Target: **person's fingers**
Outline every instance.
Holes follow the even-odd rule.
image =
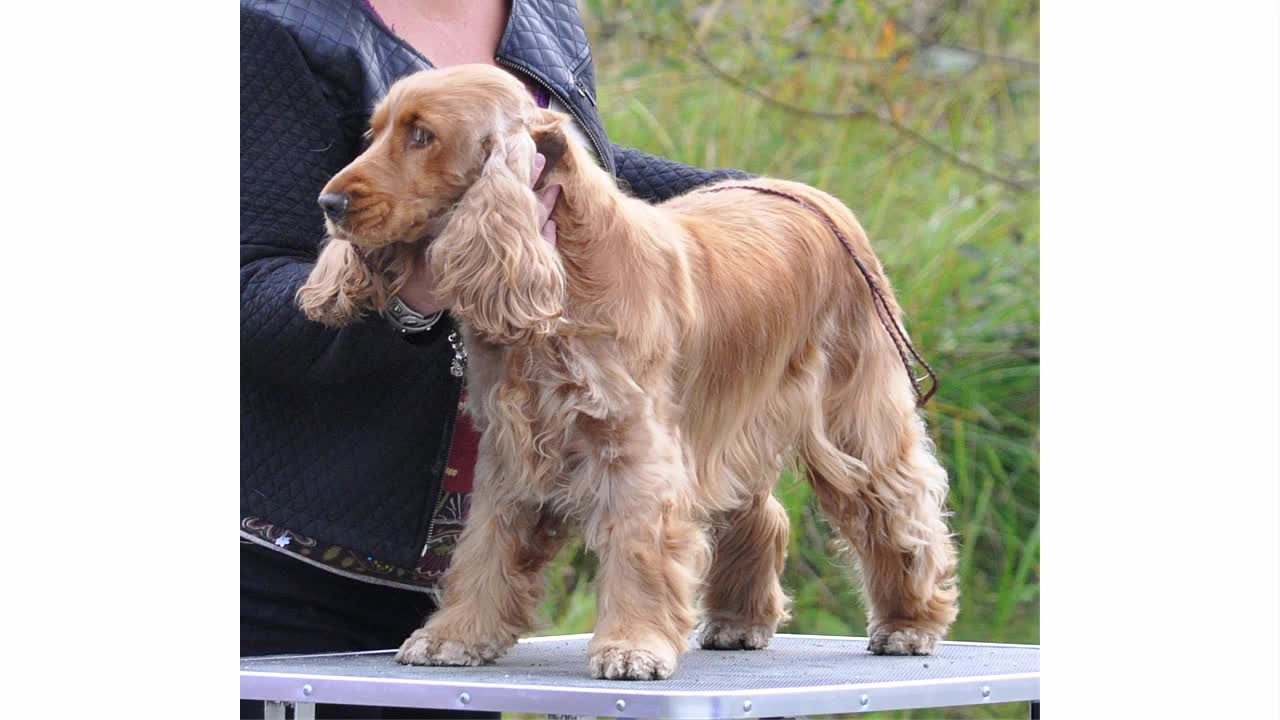
[[[542,226],[541,233],[542,237],[554,247],[557,241],[556,230],[556,224],[553,220],[549,220]]]
[[[538,222],[539,227],[544,226],[548,221],[560,194],[561,186],[556,184],[543,191],[539,197]]]
[[[535,187],[546,164],[546,157],[540,153],[535,153],[531,174],[530,187]]]

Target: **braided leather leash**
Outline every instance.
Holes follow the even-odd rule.
[[[811,211],[823,219],[850,255],[868,286],[877,315],[893,342],[909,378],[919,407],[925,405],[937,391],[939,384],[938,377],[932,368],[920,355],[907,337],[905,331],[894,317],[886,296],[863,261],[858,255],[849,240],[827,213],[800,197],[780,190],[752,185],[730,185],[697,191],[711,193],[739,189],[744,189],[787,199]],[[919,379],[913,374],[910,360],[906,357],[908,352],[925,370],[931,384],[927,392],[922,392]]]

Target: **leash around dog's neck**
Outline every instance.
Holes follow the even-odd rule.
[[[933,369],[920,355],[907,337],[905,331],[894,316],[884,292],[875,281],[869,269],[856,252],[851,242],[827,213],[800,197],[780,190],[752,185],[732,185],[706,189],[698,192],[719,192],[737,189],[744,189],[787,199],[811,211],[823,219],[850,255],[864,279],[872,296],[877,315],[893,342],[912,385],[918,406],[923,407],[938,390],[939,380]],[[928,392],[922,392],[919,378],[914,375],[907,353],[925,370],[930,381]]]

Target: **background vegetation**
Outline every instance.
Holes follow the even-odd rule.
[[[596,62],[599,106],[614,141],[699,166],[729,166],[810,183],[840,197],[858,214],[895,284],[913,339],[941,376],[941,390],[926,413],[951,481],[951,523],[960,545],[961,612],[952,639],[1038,643],[1039,539],[1039,389],[1038,3],[1023,0],[733,1],[710,2],[582,0]],[[792,538],[784,584],[794,598],[794,616],[784,632],[863,635],[866,621],[859,596],[804,483],[787,477],[777,491],[791,514]],[[593,559],[577,547],[557,559],[545,612],[553,633],[587,632],[594,621]],[[947,717],[1023,717],[1024,705],[946,710]]]

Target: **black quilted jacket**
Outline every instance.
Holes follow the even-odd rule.
[[[459,525],[466,497],[446,498],[441,480],[455,422],[460,382],[450,374],[449,325],[442,322],[423,343],[407,344],[376,316],[337,332],[306,321],[293,304],[294,293],[308,275],[324,232],[315,198],[325,182],[358,154],[370,109],[398,77],[429,67],[428,61],[391,33],[362,0],[241,0],[241,537],[360,579],[418,589],[433,585],[442,568],[423,561],[428,534],[443,516]],[[572,112],[602,163],[639,197],[656,202],[738,172],[701,170],[610,144],[597,112],[591,52],[574,0],[514,0],[497,55],[497,62],[545,87]]]

